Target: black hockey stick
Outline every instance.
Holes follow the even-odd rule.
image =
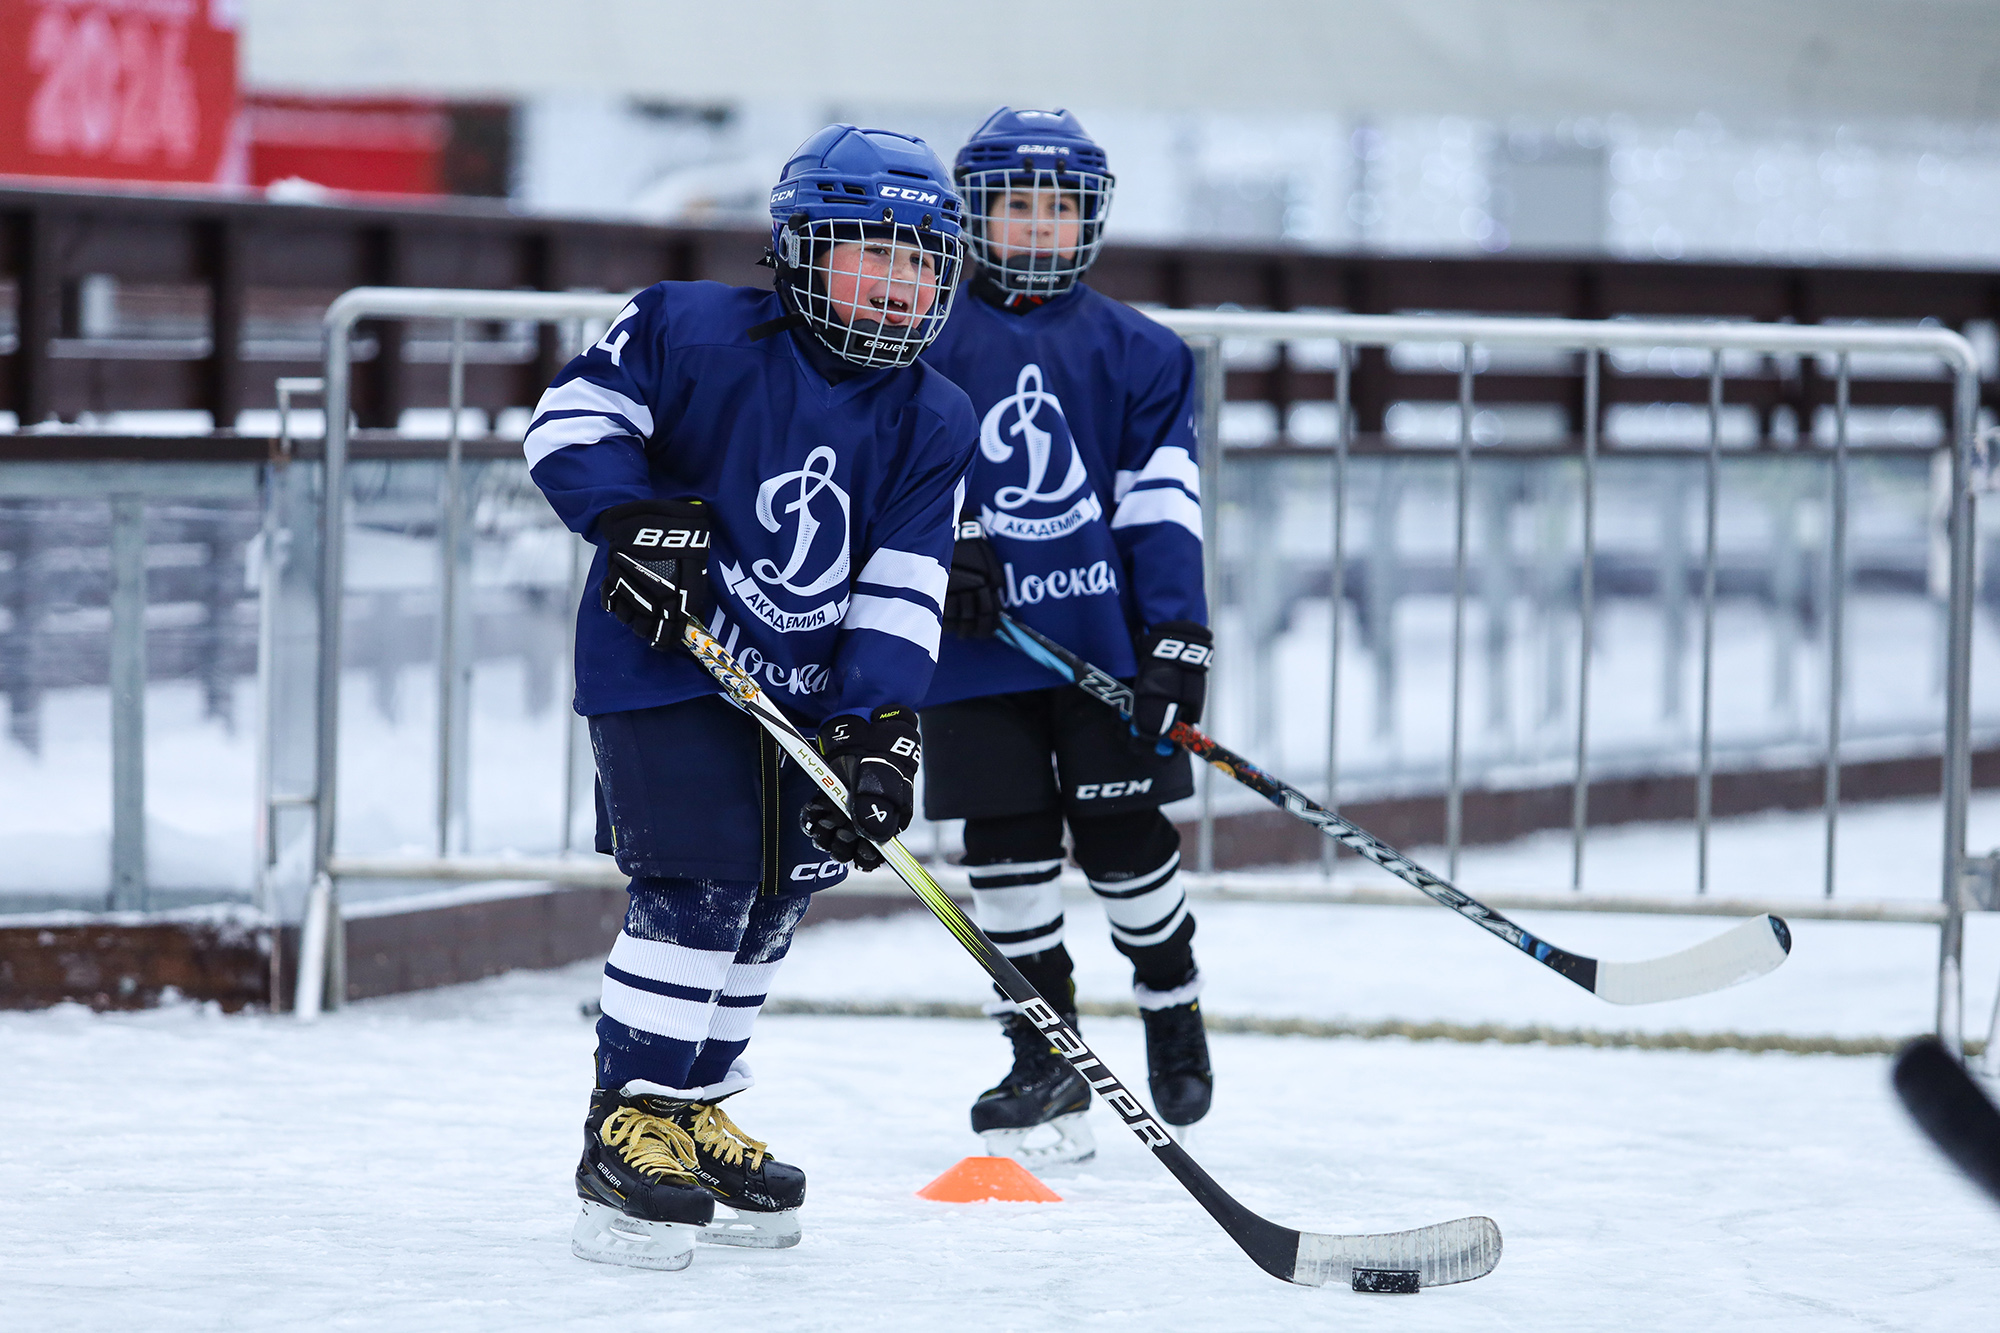
[[[1502,1242],[1497,1225],[1485,1217],[1471,1217],[1403,1232],[1341,1236],[1296,1231],[1271,1222],[1243,1206],[1219,1186],[1158,1123],[965,914],[897,838],[878,844],[887,862],[1017,1006],[1256,1264],[1279,1279],[1310,1287],[1343,1280],[1358,1290],[1401,1290],[1473,1280],[1491,1271],[1500,1259]],[[725,696],[762,726],[819,787],[844,808],[848,791],[814,747],[710,633],[690,622],[682,642],[722,686]]]
[[[2000,1110],[1975,1083],[1963,1065],[1951,1056],[1937,1038],[1927,1037],[1912,1041],[1895,1060],[1892,1083],[1913,1120],[1960,1170],[2000,1203]]]
[[[1631,962],[1604,962],[1567,951],[1540,939],[1422,867],[1370,833],[1315,802],[1186,723],[1176,721],[1167,737],[1276,805],[1602,999],[1619,1004],[1653,1003],[1716,991],[1774,970],[1788,955],[1792,939],[1783,919],[1769,915],[1750,919],[1694,947],[1654,959]],[[1037,631],[1003,613],[998,637],[1130,720],[1134,695],[1128,686]]]

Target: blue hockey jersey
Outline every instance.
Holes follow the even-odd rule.
[[[777,700],[811,720],[921,699],[934,671],[953,529],[977,429],[964,394],[935,372],[919,366],[867,372],[830,385],[787,333],[751,341],[747,331],[785,314],[775,293],[712,283],[662,283],[637,294],[601,339],[566,366],[540,400],[524,445],[533,478],[567,527],[590,538],[598,515],[620,503],[651,498],[699,498],[713,510],[709,578],[716,608],[709,628]],[[598,590],[608,559],[600,543],[577,618],[575,709],[588,716],[679,702],[718,689],[709,674],[687,654],[654,652],[600,606]]]
[[[1002,601],[1009,613],[1118,676],[1136,671],[1132,640],[1139,629],[1176,619],[1206,623],[1192,356],[1176,334],[1120,303],[1080,286],[1024,314],[1001,310],[969,292],[956,304],[945,330],[922,359],[968,392],[979,422],[979,453],[968,476],[966,512],[979,518],[1005,570]],[[946,637],[926,705],[1049,685],[1051,674],[1003,643]]]

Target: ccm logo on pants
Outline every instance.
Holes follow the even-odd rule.
[[[1088,784],[1079,784],[1075,791],[1074,799],[1081,800],[1118,797],[1141,794],[1149,791],[1154,781],[1150,779]]]
[[[789,877],[793,881],[802,882],[818,879],[828,879],[837,877],[842,871],[842,863],[830,860],[817,864],[802,864],[795,867]]]

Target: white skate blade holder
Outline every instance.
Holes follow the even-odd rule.
[[[594,1262],[664,1271],[684,1270],[692,1263],[697,1233],[705,1229],[686,1223],[659,1222],[631,1217],[618,1209],[593,1201],[585,1201],[572,1232],[572,1251],[577,1257]]]
[[[1094,1136],[1088,1123],[1088,1111],[1080,1111],[1056,1117],[1040,1125],[1022,1128],[988,1130],[980,1132],[989,1156],[1010,1157],[1031,1168],[1077,1164],[1092,1159],[1095,1154]],[[1039,1133],[1044,1130],[1054,1131],[1053,1140]],[[1029,1138],[1039,1135],[1039,1142],[1029,1144]]]
[[[716,1216],[708,1226],[698,1229],[701,1243],[745,1248],[772,1249],[788,1248],[799,1244],[802,1233],[798,1209],[764,1212],[736,1209],[718,1199]]]

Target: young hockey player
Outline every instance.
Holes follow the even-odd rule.
[[[962,266],[961,207],[940,160],[920,139],[835,124],[799,147],[770,196],[776,291],[665,281],[640,293],[543,395],[524,445],[534,479],[564,522],[598,548],[577,625],[576,709],[588,718],[598,773],[599,844],[631,878],[629,911],[604,971],[595,1074],[575,1188],[584,1201],[571,1244],[581,1258],[655,1268],[686,1267],[696,1238],[764,1248],[796,1244],[806,1176],[739,1130],[718,1103],[752,1083],[741,1053],[811,892],[845,877],[807,832],[865,862],[909,821],[919,751],[914,711],[934,668],[955,516],[977,431],[964,394],[916,359],[945,323]],[[680,646],[686,621],[702,623],[818,741],[853,793],[849,811],[836,810]],[[707,1227],[719,1202],[735,1217]]]
[[[1104,153],[1069,112],[998,109],[958,152],[954,178],[966,200],[971,292],[923,359],[966,390],[982,423],[951,568],[944,622],[960,639],[947,640],[922,713],[929,818],[962,818],[977,921],[1045,997],[1075,1023],[1074,987],[1058,884],[1066,822],[1073,854],[1105,908],[1114,946],[1130,959],[1147,1038],[1150,1089],[1161,1119],[1184,1126],[1206,1115],[1213,1091],[1191,941],[1196,927],[1176,878],[1179,837],[1159,807],[1192,793],[1189,757],[1159,740],[1176,719],[1199,720],[1211,638],[1206,626],[1190,353],[1172,332],[1078,283],[1100,249],[1114,182]],[[1015,1053],[1012,1070],[973,1104],[971,1121],[995,1152],[1020,1152],[1031,1128],[1052,1122],[1061,1140],[1033,1156],[1081,1158],[1092,1150],[1082,1117],[1091,1090],[1023,1017],[1002,1016]],[[1136,686],[1132,725],[992,637],[1002,608]]]

